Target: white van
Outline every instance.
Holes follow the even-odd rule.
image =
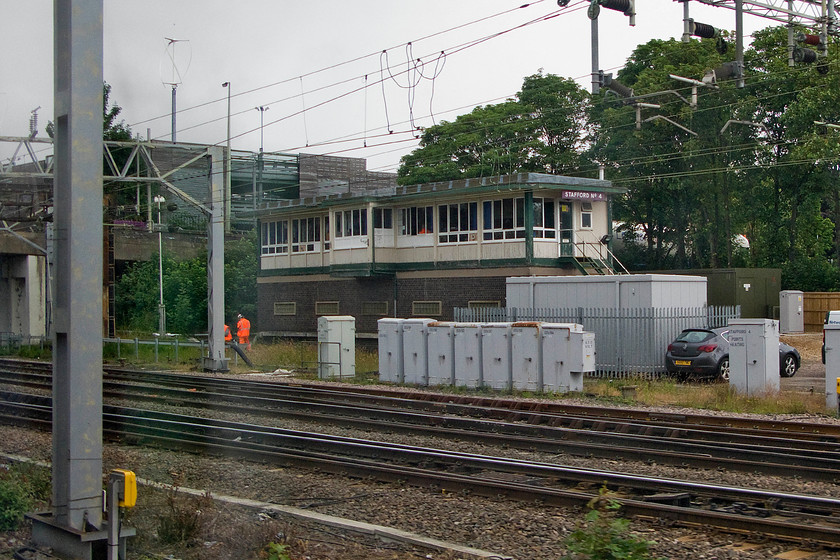
[[[827,325],[840,325],[840,310],[834,310],[826,312],[824,324]],[[822,363],[825,364],[825,331],[823,331],[822,352]]]

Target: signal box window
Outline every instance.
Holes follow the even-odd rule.
[[[410,236],[434,233],[433,218],[433,206],[425,206],[423,207],[413,207],[400,209],[400,235]]]

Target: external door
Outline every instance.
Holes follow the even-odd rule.
[[[573,247],[574,240],[573,233],[573,223],[572,206],[570,202],[561,201],[558,205],[559,209],[559,256],[573,256],[574,252]]]

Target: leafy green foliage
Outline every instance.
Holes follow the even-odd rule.
[[[412,184],[531,171],[557,173],[570,172],[579,166],[587,124],[585,119],[588,96],[574,81],[549,74],[544,76],[541,72],[526,78],[517,100],[511,99],[499,104],[476,107],[471,113],[457,117],[454,122],[444,121],[423,131],[419,149],[403,157],[398,172],[398,181],[402,184]]]
[[[26,464],[14,464],[0,466],[0,531],[15,530],[23,519],[25,513],[33,508],[36,502],[45,502],[49,500],[51,489],[50,470]]]
[[[259,268],[259,247],[256,231],[252,231],[236,241],[226,243],[225,248],[225,317],[232,321],[237,313],[241,313],[251,320],[253,329],[257,311],[256,295],[257,291],[257,276]]]
[[[25,490],[17,481],[12,478],[0,478],[0,531],[15,530],[23,519],[24,513],[30,509],[31,505],[31,501]]]
[[[269,560],[290,560],[291,558],[289,554],[289,545],[274,542],[270,542],[265,548],[259,557]]]
[[[650,560],[649,547],[652,542],[640,539],[630,534],[630,520],[618,517],[620,503],[609,498],[607,488],[601,488],[597,497],[590,501],[588,505],[590,509],[581,525],[565,539],[565,545],[572,555],[565,558],[572,560]]]
[[[176,261],[172,255],[164,252],[163,268],[164,301],[166,308],[167,330],[174,333],[191,334],[207,331],[208,316],[206,255],[186,260]],[[150,332],[158,329],[159,282],[159,261],[156,253],[149,261],[138,262],[133,265],[118,279],[116,289],[116,316],[119,329]],[[242,238],[227,243],[225,249],[225,316],[229,322],[238,312],[253,320],[256,316],[256,279],[258,267],[258,250],[255,232],[250,232]]]
[[[836,274],[829,273],[840,265],[840,239],[835,224],[840,224],[840,195],[837,187],[840,134],[816,128],[813,121],[840,122],[840,80],[836,67],[837,42],[829,44],[828,74],[819,73],[814,66],[787,66],[787,28],[776,27],[758,31],[745,55],[744,88],[739,88],[733,79],[718,81],[717,88],[697,87],[697,107],[689,103],[690,89],[672,78],[671,74],[697,80],[732,57],[718,54],[711,40],[671,41],[653,40],[637,47],[616,79],[650,102],[660,104],[660,110],[642,109],[638,117],[634,108],[604,89],[593,101],[589,119],[598,126],[587,157],[606,163],[609,179],[628,188],[627,196],[614,199],[614,215],[627,231],[643,231],[642,243],[627,246],[618,257],[634,269],[708,268],[740,266],[783,267],[783,289],[807,289],[807,285],[840,290]],[[739,248],[734,241],[742,233],[751,242],[748,250]],[[665,115],[671,120],[647,118]]]

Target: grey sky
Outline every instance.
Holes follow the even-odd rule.
[[[255,106],[265,105],[265,151],[326,153],[367,158],[370,170],[395,171],[400,156],[417,146],[410,133],[411,125],[424,126],[470,111],[475,105],[498,102],[518,92],[524,77],[540,70],[575,79],[589,89],[590,27],[584,4],[573,0],[558,17],[513,30],[517,26],[559,10],[555,0],[538,0],[523,8],[524,0],[313,0],[306,2],[255,0],[232,2],[225,0],[105,0],[104,77],[113,86],[112,100],[123,107],[122,117],[139,135],[169,140],[171,97],[172,66],[165,37],[185,41],[174,44],[175,58],[182,82],[177,89],[177,141],[224,144],[226,136],[227,94],[221,83],[232,82],[232,147],[258,151],[260,115]],[[39,135],[52,117],[53,96],[52,33],[53,3],[48,0],[0,0],[0,33],[7,48],[0,64],[0,136],[22,136],[28,134],[30,111],[39,106]],[[632,28],[621,13],[603,9],[599,20],[601,69],[616,71],[636,46],[653,38],[679,37],[682,31],[682,4],[673,0],[636,0],[637,26]],[[734,29],[734,11],[691,3],[693,18],[727,29]],[[407,89],[408,57],[424,59],[423,78],[414,70],[417,87]],[[385,50],[395,78],[379,83]],[[772,22],[745,16],[746,32],[768,26]],[[508,30],[512,31],[471,46],[471,42]],[[483,22],[439,33],[486,17]],[[7,147],[0,146],[0,157],[8,157]],[[341,138],[349,142],[324,144]],[[356,62],[334,66],[363,56]]]

